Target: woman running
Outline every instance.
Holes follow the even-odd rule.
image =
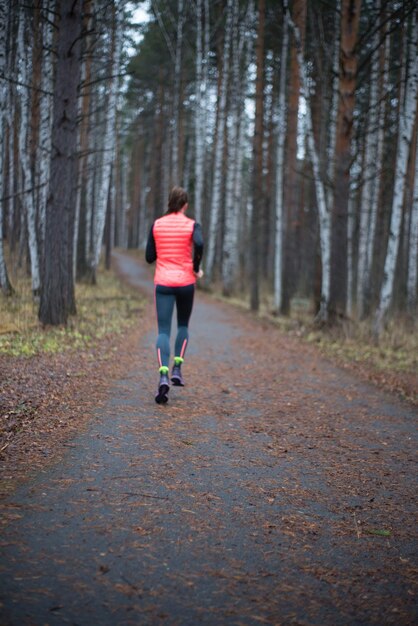
[[[158,404],[167,403],[170,384],[168,375],[169,371],[171,323],[174,306],[176,303],[178,328],[175,343],[174,362],[171,375],[171,382],[177,386],[185,386],[181,369],[189,339],[188,325],[192,310],[196,279],[204,275],[200,267],[203,251],[203,239],[200,225],[185,215],[188,207],[188,197],[186,191],[180,187],[174,187],[169,194],[167,213],[154,221],[149,234],[146,249],[146,262],[151,263],[156,262],[154,281],[155,285],[155,299],[158,328],[158,335],[156,345],[160,379],[155,399]]]

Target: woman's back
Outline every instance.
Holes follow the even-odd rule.
[[[175,287],[188,285],[196,283],[196,277],[193,270],[193,233],[195,221],[187,217],[181,212],[173,212],[165,215],[154,222],[153,229],[153,234],[155,242],[157,257],[155,277],[154,282],[157,284]]]

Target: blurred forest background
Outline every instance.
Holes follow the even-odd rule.
[[[112,247],[143,248],[153,220],[165,212],[169,188],[176,183],[189,190],[189,214],[202,223],[206,244],[204,264],[206,287],[221,290],[225,296],[244,297],[254,312],[262,306],[288,316],[295,302],[308,302],[314,320],[329,326],[343,319],[364,320],[378,337],[390,317],[414,320],[417,308],[418,231],[418,9],[415,0],[156,0],[141,2],[118,0],[0,0],[0,282],[3,298],[13,297],[15,267],[21,267],[30,274],[32,291],[42,324],[63,324],[76,311],[75,282],[96,282],[101,255],[109,266]],[[137,23],[139,9],[147,18]]]

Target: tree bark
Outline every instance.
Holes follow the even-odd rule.
[[[29,78],[31,74],[31,59],[24,41],[26,24],[25,14],[22,12],[19,17],[18,40],[18,59],[20,59],[20,79],[23,86],[21,90],[19,136],[19,155],[22,171],[22,195],[26,214],[32,283],[32,292],[35,297],[39,296],[41,284],[39,250],[37,232],[35,199],[33,170],[31,164],[29,139],[30,133],[31,109]]]
[[[38,205],[39,239],[40,243],[41,253],[43,256],[45,237],[45,222],[46,208],[50,171],[51,149],[51,130],[53,113],[52,104],[53,106],[52,97],[54,74],[52,56],[52,52],[54,29],[53,25],[44,19],[43,30],[43,49],[41,84],[42,91],[40,97],[40,124],[38,154],[39,178],[40,190],[39,188]],[[55,0],[48,0],[46,7],[49,11],[53,12],[55,8]]]
[[[384,274],[380,292],[379,303],[373,321],[373,332],[377,339],[381,333],[385,319],[391,304],[395,279],[395,272],[401,235],[402,215],[407,174],[408,161],[415,117],[418,104],[418,46],[417,17],[415,13],[412,22],[412,36],[410,41],[408,55],[409,65],[404,93],[404,100],[401,106],[399,123],[393,197],[392,204],[390,227],[384,267]]]
[[[116,113],[117,97],[119,78],[118,74],[120,61],[122,28],[120,15],[117,13],[123,8],[114,6],[114,18],[112,38],[111,69],[111,75],[109,83],[109,94],[107,100],[105,111],[105,125],[103,133],[103,161],[100,170],[100,184],[98,190],[93,229],[93,252],[91,260],[92,280],[96,283],[96,274],[100,259],[107,208],[112,167],[114,162],[115,154]]]
[[[379,119],[378,112],[379,58],[378,44],[381,33],[376,31],[372,44],[376,48],[372,54],[370,80],[369,105],[368,109],[366,133],[365,152],[363,171],[364,178],[360,204],[360,222],[358,252],[357,277],[357,314],[361,318],[367,313],[368,301],[369,274],[371,266],[373,250],[373,240],[371,236],[372,224],[372,207],[377,193],[379,128],[378,123]]]
[[[281,56],[279,97],[277,117],[278,121],[277,126],[277,137],[276,178],[275,219],[274,271],[274,308],[276,312],[280,311],[282,307],[283,289],[283,249],[284,201],[284,185],[285,149],[286,127],[286,92],[287,60],[289,41],[289,32],[288,25],[287,6],[285,6],[283,22],[282,43]]]
[[[302,46],[299,31],[289,15],[289,24],[293,31],[296,46],[302,93],[305,99],[306,105],[306,118],[305,125],[308,154],[312,165],[319,217],[320,244],[321,256],[321,291],[320,308],[317,315],[317,321],[322,322],[328,321],[328,309],[330,294],[330,263],[331,251],[330,247],[331,219],[330,213],[326,203],[326,197],[325,186],[321,176],[319,157],[314,135],[311,105],[309,95],[308,74],[302,51]]]
[[[9,296],[14,292],[9,278],[4,254],[3,237],[4,208],[5,204],[4,197],[5,163],[5,150],[6,146],[1,145],[0,148],[0,287],[4,295]],[[0,0],[0,75],[4,75],[6,66],[6,43],[7,37],[6,0]],[[0,137],[5,137],[5,129],[7,94],[7,85],[4,80],[0,80]]]
[[[209,226],[208,249],[206,263],[206,273],[209,280],[212,278],[214,267],[217,237],[219,229],[219,220],[222,182],[223,172],[224,134],[229,67],[230,51],[232,31],[232,25],[233,5],[236,0],[228,0],[225,33],[223,50],[222,73],[218,109],[218,115],[214,155],[212,197]]]
[[[329,305],[331,322],[339,316],[345,316],[347,299],[347,236],[348,208],[350,189],[351,143],[355,97],[357,66],[357,53],[356,49],[361,0],[342,0],[341,27],[339,98],[335,160],[334,205],[332,215],[331,246],[331,271],[330,300]]]
[[[286,213],[283,225],[285,233],[283,262],[284,266],[283,273],[283,280],[281,300],[281,314],[288,315],[290,311],[290,302],[296,288],[296,231],[295,224],[297,220],[299,183],[298,178],[297,143],[297,134],[301,86],[296,47],[292,46],[291,51],[289,81],[286,141],[287,145],[286,156],[286,184],[284,190],[284,205]],[[304,50],[307,4],[306,0],[293,0],[292,5],[292,19],[299,32],[301,49]]]
[[[80,59],[81,11],[82,0],[63,0],[59,3],[60,15],[57,49],[56,74],[54,92],[54,113],[52,131],[52,151],[50,184],[46,215],[45,259],[39,313],[41,323],[55,325],[66,324],[69,314],[75,313],[74,285],[72,267],[74,218],[75,214],[77,162],[77,100],[81,63]]]
[[[171,184],[178,185],[180,181],[179,176],[179,131],[180,109],[181,76],[183,29],[184,15],[184,5],[183,0],[178,0],[177,17],[177,33],[175,59],[173,95],[172,140],[172,152],[171,175]]]
[[[197,0],[196,11],[196,96],[194,118],[195,116],[195,150],[194,187],[195,191],[194,198],[194,204],[195,218],[198,223],[201,223],[204,170],[204,151],[205,133],[203,107],[204,99],[206,96],[206,85],[202,82],[203,70],[202,39],[202,0]]]
[[[408,267],[407,282],[407,304],[409,312],[414,313],[418,305],[417,294],[418,262],[418,132],[416,132],[415,161],[413,194],[412,198],[409,241]]]
[[[262,228],[263,202],[263,145],[264,123],[264,52],[265,30],[265,0],[258,0],[258,16],[257,37],[255,46],[256,50],[256,76],[255,99],[255,116],[253,146],[253,205],[251,217],[251,236],[250,253],[251,258],[250,277],[250,306],[252,311],[258,311],[259,305],[260,243]]]
[[[227,139],[228,153],[226,161],[225,208],[225,224],[223,242],[222,267],[222,287],[224,295],[231,295],[234,285],[237,254],[237,235],[238,205],[234,197],[236,169],[239,153],[238,141],[240,126],[240,102],[241,98],[240,89],[240,37],[239,20],[239,7],[235,2],[233,14],[232,58],[230,100],[227,127]]]

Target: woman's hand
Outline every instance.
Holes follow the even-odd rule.
[[[200,270],[198,272],[194,272],[196,277],[198,278],[198,279],[203,277],[204,273],[202,269],[198,269]]]

